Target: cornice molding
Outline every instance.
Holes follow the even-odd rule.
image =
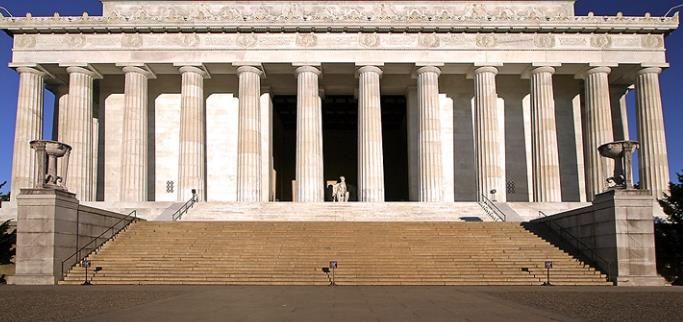
[[[0,28],[13,34],[36,33],[129,33],[133,32],[150,33],[181,32],[512,32],[541,32],[614,33],[631,32],[642,33],[667,33],[679,28],[679,15],[671,17],[580,16],[557,16],[549,17],[527,16],[464,16],[398,15],[388,16],[379,14],[367,16],[364,20],[358,16],[321,16],[317,17],[301,16],[214,16],[193,17],[185,16],[117,16],[97,17],[93,16],[71,17],[0,17]]]

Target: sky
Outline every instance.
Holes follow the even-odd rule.
[[[674,143],[683,136],[683,107],[680,106],[683,99],[683,31],[678,30],[670,34],[666,40],[667,56],[671,67],[663,72],[661,78],[661,85],[671,178],[675,178],[675,173],[683,170],[683,144]],[[18,74],[13,70],[4,66],[11,61],[12,38],[3,32],[0,37],[0,88],[0,184],[7,179],[8,183],[2,192],[8,192],[10,183],[13,144],[18,81]],[[8,10],[15,16],[25,16],[28,11],[35,16],[50,16],[57,11],[63,16],[80,15],[85,11],[92,15],[101,15],[101,3],[97,0],[0,0],[0,5]],[[591,10],[597,15],[615,15],[620,11],[629,16],[643,16],[647,11],[656,16],[662,16],[673,6],[683,4],[683,0],[577,0],[576,5],[576,15],[585,15]],[[51,138],[51,131],[54,97],[49,91],[45,91],[45,109],[44,128],[45,138]],[[636,138],[635,117],[635,98],[633,94],[628,97],[630,132],[632,138]]]

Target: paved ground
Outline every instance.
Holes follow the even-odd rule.
[[[257,287],[146,286],[37,287],[0,286],[0,321],[9,321],[200,321],[504,321],[680,321],[683,317],[683,287],[658,288],[570,287],[304,287],[269,286]]]

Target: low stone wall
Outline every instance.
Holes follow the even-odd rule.
[[[648,191],[636,190],[626,191],[609,191],[596,196],[591,206],[573,210],[558,214],[533,220],[531,225],[545,224],[551,228],[558,226],[567,231],[593,249],[597,255],[607,261],[609,265],[599,261],[594,262],[604,271],[610,271],[610,277],[617,285],[630,286],[657,286],[666,285],[665,280],[657,275],[655,252],[653,207],[652,198]],[[585,257],[590,258],[591,254],[583,253]],[[571,244],[572,240],[565,240]]]
[[[118,223],[117,228],[122,227],[127,223],[126,215],[81,205],[73,194],[57,190],[39,189],[22,189],[21,193],[17,198],[17,236],[16,275],[9,281],[14,284],[35,285],[41,284],[46,285],[56,284],[63,276],[62,267],[62,262],[70,257],[79,249],[92,241],[92,244],[85,249],[81,255],[85,256],[91,250],[99,246],[110,237],[111,233],[106,234],[97,240],[97,237],[113,225]],[[79,256],[72,256],[64,265],[64,270],[68,269],[80,260]]]

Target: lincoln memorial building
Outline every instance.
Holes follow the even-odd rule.
[[[608,189],[617,164],[599,155],[597,147],[608,142],[633,139],[639,140],[640,184],[659,198],[670,181],[658,75],[666,69],[665,36],[678,27],[678,17],[575,15],[572,1],[163,1],[103,0],[103,15],[2,18],[0,26],[14,38],[11,66],[20,74],[11,191],[17,193],[34,182],[34,155],[28,142],[46,137],[72,146],[66,187],[82,201],[112,203],[185,202],[195,189],[199,202],[286,202],[315,203],[333,200],[332,187],[344,176],[350,202],[474,203],[486,199],[501,203],[584,203]],[[53,133],[43,133],[45,89],[55,94]],[[626,94],[636,92],[635,115],[628,115]],[[636,119],[637,133],[628,133],[628,118]]]

